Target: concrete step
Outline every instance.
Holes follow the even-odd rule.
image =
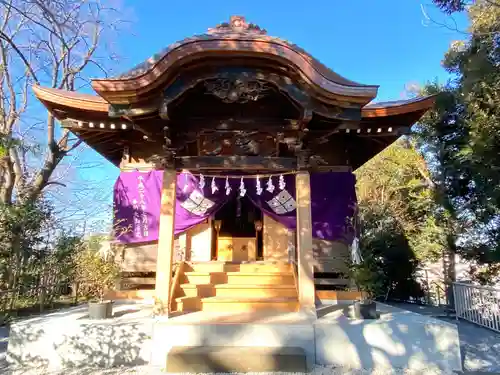
[[[266,372],[307,372],[306,354],[303,348],[287,347],[270,348],[264,347],[219,347],[213,346],[191,347],[184,347],[176,346],[171,349],[167,355],[166,368],[166,372],[174,373],[225,373]]]
[[[266,298],[227,297],[209,297],[201,299],[201,310],[208,312],[250,312],[255,311],[270,310],[288,312],[293,312],[298,311],[298,299],[294,297]]]

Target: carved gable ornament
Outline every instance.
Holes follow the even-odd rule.
[[[261,29],[258,25],[251,23],[246,23],[245,17],[241,16],[231,16],[230,22],[225,22],[218,25],[214,28],[209,28],[207,32],[209,34],[232,33],[246,33],[260,35],[266,35],[267,33],[266,29]]]

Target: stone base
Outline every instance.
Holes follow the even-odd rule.
[[[266,372],[307,372],[306,352],[301,348],[287,347],[283,348],[253,347],[221,347],[204,346],[200,347],[173,347],[167,355],[166,372],[177,373],[225,373]]]
[[[385,371],[396,368],[404,368],[414,371],[435,370],[462,371],[458,331],[456,325],[378,303],[380,316],[377,320],[358,320],[349,318],[346,305],[328,306],[318,309],[318,319],[312,319],[304,313],[210,313],[200,312],[167,318],[152,318],[152,306],[129,305],[115,306],[113,318],[105,321],[94,321],[87,319],[87,306],[16,322],[11,325],[7,359],[13,368],[21,367],[25,369],[42,366],[51,370],[58,370],[68,367],[95,366],[106,367],[148,364],[162,368],[179,368],[179,362],[168,364],[171,353],[181,353],[180,347],[220,347],[218,354],[207,355],[223,367],[228,365],[220,360],[220,353],[230,353],[238,363],[244,354],[252,359],[265,352],[268,359],[275,358],[282,371],[289,371],[284,359],[291,347],[301,352],[293,366],[297,368],[303,366],[304,356],[307,369],[311,370],[314,364],[355,369],[372,369]],[[207,354],[196,352],[199,359]]]
[[[371,369],[383,372],[396,368],[403,368],[418,372],[423,371],[441,371],[450,372],[462,370],[462,365],[458,329],[456,325],[404,310],[399,309],[377,302],[379,318],[374,320],[353,319],[349,317],[351,308],[344,305],[326,314],[315,323],[316,364],[354,369]]]
[[[175,323],[175,318],[168,321],[157,322],[154,327],[152,342],[151,365],[163,367],[172,350],[179,352],[179,347],[203,347],[207,349],[205,353],[196,352],[198,359],[202,357],[208,358],[212,355],[218,355],[214,348],[233,355],[240,356],[244,351],[251,358],[257,358],[258,354],[267,353],[267,359],[276,358],[281,358],[274,366],[282,366],[281,371],[293,371],[286,370],[282,360],[284,354],[290,356],[289,348],[294,348],[304,354],[299,357],[304,359],[307,369],[311,371],[315,362],[314,329],[312,322],[300,319],[296,321],[259,323],[259,322],[221,324],[220,322],[204,324],[197,324]],[[210,365],[215,368],[221,363],[212,361]],[[179,372],[206,372],[204,371],[189,371],[187,369]],[[250,365],[247,360],[244,365]],[[292,365],[297,367],[297,361]],[[167,369],[170,367],[167,360]],[[235,363],[233,366],[240,366]],[[302,359],[298,359],[301,364]]]

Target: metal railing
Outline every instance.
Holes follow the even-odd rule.
[[[463,319],[498,332],[500,332],[500,289],[469,284],[461,283],[453,283],[453,289],[455,305],[456,317]]]
[[[434,306],[448,306],[449,302],[447,298],[445,286],[439,282],[435,281],[431,281],[431,282],[427,284],[426,296],[427,304]]]

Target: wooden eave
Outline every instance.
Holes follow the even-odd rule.
[[[362,119],[394,116],[404,114],[425,112],[434,106],[436,98],[435,94],[430,96],[421,97],[413,99],[399,101],[380,103],[376,103],[365,106],[362,110]]]
[[[58,118],[61,118],[60,113],[66,109],[71,112],[73,110],[90,112],[96,115],[108,115],[109,103],[99,96],[58,89],[42,87],[34,84],[33,89],[35,95],[46,107],[50,111]]]
[[[101,97],[38,86],[34,86],[33,90],[37,98],[68,128],[92,148],[116,165],[120,163],[122,150],[125,145],[135,146],[149,150],[150,145],[143,142],[144,132],[127,120],[113,119],[109,117],[109,103]],[[351,150],[356,149],[350,161],[354,170],[368,160],[403,134],[433,106],[435,101],[435,96],[430,96],[401,101],[380,103],[368,105],[362,109],[362,117],[360,121],[347,122],[337,121],[315,128],[311,122],[311,133],[323,132],[317,136],[322,137],[328,142],[329,137],[339,133],[352,134],[355,146],[349,146]]]
[[[106,100],[99,96],[58,89],[50,88],[34,85],[33,90],[37,98],[51,111],[55,109],[66,110],[70,113],[73,111],[93,113],[95,115],[108,117],[110,104]],[[362,108],[362,119],[368,119],[381,118],[406,114],[417,113],[423,113],[432,108],[435,102],[436,96],[434,95],[404,101],[400,101],[370,104]],[[58,117],[58,113],[54,114]]]
[[[92,86],[97,93],[111,103],[118,104],[130,104],[139,101],[164,85],[169,81],[177,68],[196,60],[214,57],[231,59],[237,57],[249,57],[267,60],[290,67],[313,89],[317,91],[319,96],[323,96],[357,102],[364,105],[377,96],[378,86],[370,85],[362,85],[345,79],[332,71],[297,47],[277,38],[262,36],[257,37],[244,34],[208,35],[190,38],[175,44],[159,55],[150,59],[127,75],[121,77],[108,79],[96,79],[92,81]]]
[[[72,129],[76,136],[84,142],[90,147],[110,162],[116,166],[118,166],[121,160],[123,153],[124,142],[121,135],[117,133],[93,131],[83,130],[85,131],[77,131],[77,129]]]

